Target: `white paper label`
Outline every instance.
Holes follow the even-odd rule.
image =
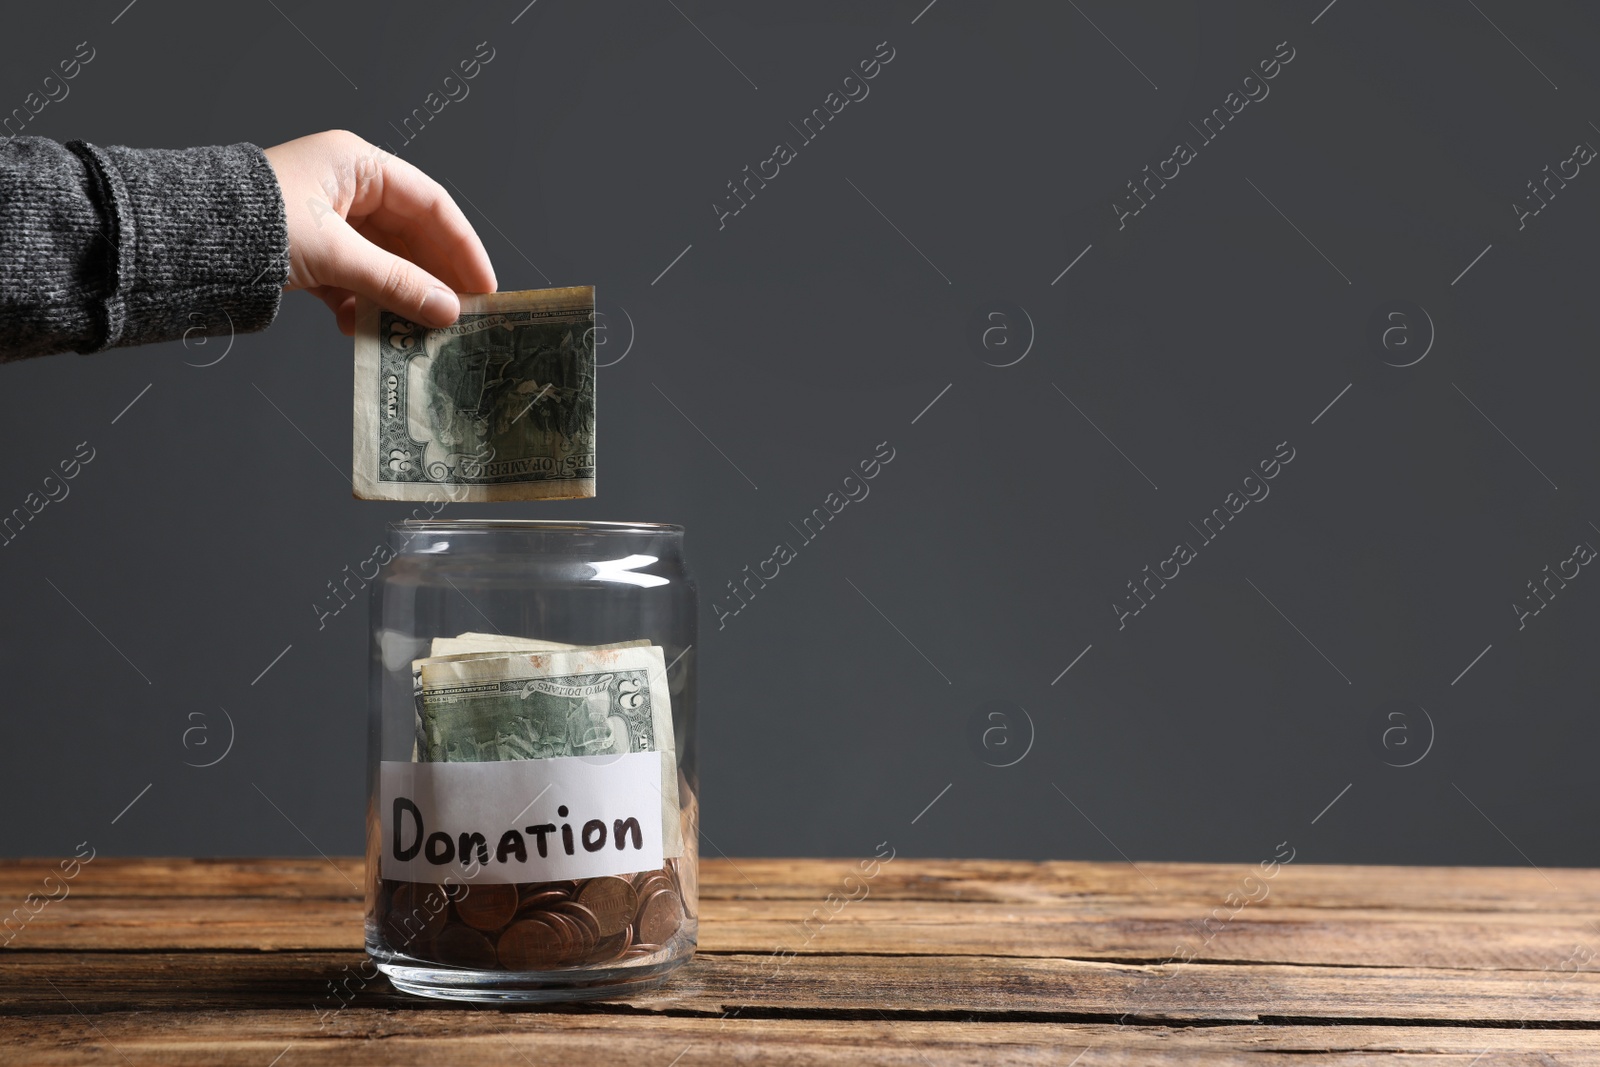
[[[445,763],[385,761],[380,766],[382,841],[381,875],[389,879],[436,883],[468,881],[495,884],[578,879],[659,869],[666,855],[678,854],[676,835],[665,832],[679,818],[676,810],[666,811],[662,789],[663,753],[641,752],[608,756],[575,756],[513,761]]]

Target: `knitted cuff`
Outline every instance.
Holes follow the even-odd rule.
[[[249,143],[179,150],[142,150],[72,141],[65,146],[83,161],[103,212],[107,290],[95,300],[99,333],[82,352],[203,335],[228,335],[264,329],[274,320],[288,272],[288,238],[282,194],[270,165],[259,148]]]

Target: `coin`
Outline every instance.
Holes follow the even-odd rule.
[[[497,957],[495,946],[483,934],[459,924],[449,924],[432,940],[423,956],[444,964],[482,969],[490,969],[496,967]]]
[[[513,885],[474,884],[466,894],[455,902],[455,911],[460,920],[469,926],[481,931],[492,932],[506,925],[514,916],[518,907],[518,893]]]
[[[641,905],[636,923],[637,936],[640,942],[659,945],[663,944],[677,932],[683,918],[681,902],[670,890],[662,890],[649,895]]]
[[[510,924],[499,936],[497,948],[500,965],[508,970],[536,970],[550,966],[562,953],[562,940],[557,930],[551,923],[538,919],[521,919]]]
[[[654,893],[660,891],[675,892],[670,879],[660,871],[648,872],[635,886],[637,897],[641,902]]]
[[[581,958],[591,950],[595,940],[588,935],[588,931],[573,918],[559,912],[546,912],[541,914],[540,920],[550,925],[557,931],[559,944],[558,952],[549,962],[548,966],[566,966]]]
[[[631,947],[624,952],[621,958],[625,961],[655,954],[661,951],[662,946],[654,944],[639,944]]]
[[[631,945],[631,926],[624,926],[623,930],[619,933],[603,939],[596,944],[595,948],[587,958],[587,962],[594,963],[608,962],[619,958]]]
[[[383,881],[377,897],[378,914],[391,938],[404,938],[395,945],[425,959],[456,967],[535,971],[610,964],[629,965],[663,953],[686,919],[681,870],[670,859],[659,869],[626,875],[512,885],[478,884],[463,886]]]
[[[550,912],[563,914],[572,918],[585,929],[587,939],[591,944],[599,940],[602,936],[601,928],[597,919],[593,912],[582,904],[574,901],[565,901],[550,908]]]
[[[564,902],[569,899],[566,894],[558,890],[545,890],[522,894],[517,914],[531,917],[534,913],[548,909],[556,904]]]
[[[447,921],[448,904],[442,886],[424,883],[400,883],[394,891],[385,916],[385,922],[392,936],[398,939],[399,948],[419,945],[443,929]]]
[[[599,933],[602,938],[608,938],[627,930],[638,908],[639,897],[631,883],[621,877],[598,877],[589,880],[580,888],[575,901],[587,908],[597,920]]]

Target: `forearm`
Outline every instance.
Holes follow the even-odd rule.
[[[282,196],[272,169],[258,148],[247,144],[179,150],[141,150],[21,137],[0,141],[0,361],[65,351],[85,352],[179,338],[188,333],[247,332],[264,328],[274,319],[288,271],[288,241]]]

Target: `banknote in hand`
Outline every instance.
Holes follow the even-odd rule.
[[[358,306],[355,354],[353,489],[361,499],[473,502],[590,497],[595,496],[595,375],[593,286],[462,296],[460,320],[448,327],[428,329],[363,300]]]

